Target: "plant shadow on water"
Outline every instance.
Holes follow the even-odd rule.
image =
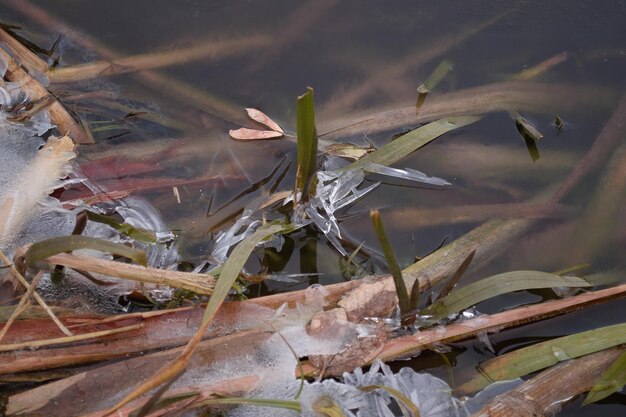
[[[37,289],[50,304],[94,314],[163,309],[218,299],[220,281],[233,280],[224,290],[233,299],[269,296],[263,307],[278,308],[271,300],[305,302],[286,293],[327,284],[332,307],[359,278],[390,272],[389,250],[403,271],[408,293],[422,291],[419,305],[404,306],[433,341],[438,339],[426,319],[444,321],[462,310],[459,318],[481,326],[480,318],[552,300],[565,301],[586,292],[624,283],[626,268],[622,254],[626,241],[626,169],[623,23],[626,7],[617,1],[592,7],[585,2],[498,2],[479,0],[458,4],[307,1],[173,3],[162,1],[55,3],[10,1],[0,4],[5,33],[27,44],[43,62],[18,60],[23,69],[49,90],[67,113],[63,123],[47,102],[42,102],[9,67],[0,88],[4,129],[2,161],[9,171],[0,171],[0,214],[23,209],[10,205],[37,174],[15,182],[13,173],[37,162],[41,138],[30,148],[10,143],[14,126],[29,126],[18,135],[22,141],[57,126],[57,137],[68,133],[76,143],[37,184],[24,219],[0,224],[1,250],[10,255],[19,247],[53,237],[81,233],[66,240],[31,247],[22,258],[31,269],[56,264]],[[625,301],[617,295],[598,305],[505,331],[482,330],[472,340],[424,345],[433,351],[390,365],[395,372],[406,366],[444,379],[460,396],[475,393],[500,376],[489,370],[516,357],[493,358],[564,336],[597,337],[582,333],[622,325]],[[169,342],[157,340],[145,350],[185,345],[201,322],[216,336],[236,338],[239,331],[250,331],[261,352],[273,349],[305,359],[303,371],[311,377],[316,358],[339,351],[307,349],[297,342],[305,312],[282,328],[284,341],[263,339],[268,326],[228,322],[229,313],[211,313],[211,301],[204,317]],[[338,304],[348,312],[346,328],[377,338],[381,329],[401,341],[405,331],[392,312],[349,312],[347,296]],[[129,278],[136,264],[115,272],[117,257],[101,257],[96,270],[65,250],[100,250],[137,262],[135,249],[147,252],[148,274],[125,285],[109,277]],[[626,408],[623,394],[615,393],[583,407],[584,394],[560,410],[562,416],[621,415]],[[547,349],[557,362],[529,366],[523,377],[554,364],[624,343],[613,331],[588,352],[553,346]],[[0,285],[3,313],[7,346],[30,341],[14,339],[24,330],[10,316],[22,293],[9,296]],[[144,377],[101,400],[104,411],[159,369],[152,363]],[[70,298],[54,284],[55,273],[67,273],[66,283],[87,282],[87,289]],[[369,217],[370,209],[381,213],[389,243],[381,248]],[[384,373],[346,377],[396,384],[383,364]],[[166,290],[168,270],[180,270],[184,286]],[[445,297],[436,298],[454,273],[462,282]],[[167,322],[147,315],[143,317],[146,334]],[[191,349],[210,356],[215,348],[197,340]],[[303,396],[310,399],[333,383],[323,388],[307,384]],[[38,380],[6,378],[7,390],[26,389],[15,382]],[[172,387],[196,387],[187,373]],[[84,303],[103,296],[108,302],[90,310]],[[404,405],[402,397],[378,390],[378,395]],[[299,104],[310,92],[309,120]],[[49,110],[50,120],[35,116],[38,105]],[[174,361],[178,354],[168,353],[153,363]],[[273,368],[267,358],[246,365]],[[322,374],[342,374],[331,365],[324,364]],[[396,359],[419,353],[408,351],[379,359]],[[3,52],[16,47],[2,34]],[[311,146],[303,156],[302,136],[308,136]],[[91,209],[81,228],[77,213]],[[117,325],[124,331],[136,331],[131,322]],[[105,248],[92,238],[116,241]],[[276,395],[274,385],[257,395]],[[474,290],[483,296],[474,299],[465,293]],[[53,325],[49,338],[62,336]],[[372,357],[345,370],[371,363]],[[51,372],[41,380],[61,378]],[[10,272],[3,261],[0,275]],[[345,398],[331,398],[346,407]],[[354,386],[335,388],[350,393]],[[188,319],[172,315],[174,323]],[[75,334],[69,324],[64,335]]]

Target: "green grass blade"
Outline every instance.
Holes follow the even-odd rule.
[[[410,298],[405,283],[403,279],[401,270],[398,264],[393,250],[385,232],[383,223],[378,210],[371,210],[370,215],[374,229],[388,264],[388,267],[393,278],[396,291],[398,297],[401,315],[403,324],[410,324],[408,316],[412,310]]]
[[[290,224],[269,223],[262,226],[236,246],[222,267],[220,274],[212,294],[206,307],[202,322],[204,324],[214,318],[217,311],[225,299],[238,276],[253,250],[260,242],[278,233],[285,233],[294,230],[294,226]]]
[[[447,296],[439,300],[423,310],[420,314],[432,316],[438,320],[477,304],[487,299],[509,292],[531,289],[561,287],[589,287],[589,283],[583,279],[576,277],[564,277],[550,273],[538,271],[513,271],[492,276],[473,283],[453,291]]]
[[[479,367],[480,373],[457,388],[460,393],[467,394],[481,390],[491,382],[514,379],[554,365],[561,361],[576,358],[612,347],[626,342],[626,323],[600,328],[539,343],[514,351],[482,363]],[[615,375],[610,375],[609,381],[615,379]],[[626,357],[621,360],[626,364]],[[622,372],[626,375],[623,367]]]
[[[430,91],[445,78],[448,73],[453,70],[454,66],[452,62],[448,60],[443,60],[436,68],[425,82],[422,84],[426,90]]]
[[[88,210],[85,212],[88,219],[95,222],[105,224],[115,229],[120,233],[130,237],[138,241],[146,243],[154,243],[158,240],[155,234],[142,228],[135,227],[127,223],[122,223],[113,217],[99,214]]]
[[[306,93],[298,97],[297,102],[297,149],[298,173],[296,181],[297,188],[302,194],[301,200],[306,201],[311,188],[312,179],[315,173],[317,162],[318,139],[315,124],[315,117],[314,90],[308,86]]]
[[[99,238],[76,235],[52,238],[32,244],[27,251],[25,255],[26,263],[28,267],[35,267],[38,262],[50,256],[79,249],[88,249],[111,253],[112,254],[128,258],[141,265],[147,266],[147,261],[146,254],[142,251],[127,246],[120,243],[115,243]]]
[[[585,405],[593,403],[605,398],[610,395],[619,390],[626,385],[626,352],[623,352],[618,358],[594,385],[588,394],[583,403]],[[622,334],[626,334],[626,329],[622,330]]]
[[[353,169],[362,169],[372,163],[388,166],[402,159],[445,133],[478,121],[481,118],[477,116],[464,116],[460,117],[451,117],[438,120],[420,127],[399,137],[393,141],[383,146],[359,160],[337,170],[335,172],[344,172]]]

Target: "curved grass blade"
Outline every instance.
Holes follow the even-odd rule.
[[[453,291],[447,296],[424,309],[420,314],[432,316],[435,320],[439,320],[477,304],[485,300],[508,292],[541,288],[564,287],[587,287],[591,285],[582,278],[562,276],[550,273],[538,271],[513,271],[492,276],[473,283]]]
[[[111,242],[103,239],[77,235],[57,237],[32,244],[27,251],[25,255],[26,266],[35,268],[38,262],[53,255],[80,249],[88,249],[106,252],[116,255],[126,257],[143,266],[147,266],[147,258],[144,252],[119,243]]]
[[[147,230],[133,226],[124,222],[120,222],[112,216],[107,216],[87,210],[85,212],[88,219],[95,222],[105,224],[115,229],[120,233],[140,242],[149,243],[156,243],[157,239],[155,234]]]
[[[205,400],[196,404],[199,406],[206,406],[226,404],[227,405],[254,405],[267,407],[280,408],[295,411],[301,414],[301,404],[299,401],[291,400],[266,399],[260,398],[230,397],[226,397],[224,398],[218,398]]]
[[[297,190],[301,192],[301,200],[306,202],[311,186],[312,180],[314,176],[317,162],[318,139],[315,125],[314,92],[312,88],[308,87],[306,93],[298,97],[297,102],[297,147],[298,175],[296,179]]]
[[[626,352],[623,352],[618,358],[594,385],[583,402],[583,405],[591,404],[605,398],[610,395],[619,390],[626,385]],[[626,334],[626,330],[624,330],[622,334]]]
[[[393,141],[368,154],[359,160],[337,170],[334,172],[343,172],[354,169],[364,169],[369,164],[378,164],[388,166],[398,161],[442,135],[453,130],[470,124],[477,121],[482,117],[476,116],[463,116],[461,117],[451,117],[438,120],[415,129],[399,137]]]
[[[487,361],[478,366],[479,374],[457,388],[460,393],[467,394],[478,391],[492,382],[513,379],[521,377],[556,364],[562,361],[576,358],[606,349],[626,342],[626,323],[623,323],[563,337],[558,338],[528,346]],[[615,375],[613,375],[605,381],[612,381]],[[597,386],[601,385],[599,380]],[[626,358],[623,364],[626,365]],[[622,372],[626,373],[622,367]]]
[[[346,416],[341,407],[329,397],[322,397],[313,405],[313,409],[317,414],[321,416],[334,417],[346,417]]]

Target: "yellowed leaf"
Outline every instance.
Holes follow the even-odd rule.
[[[260,123],[277,132],[284,133],[281,127],[265,114],[259,110],[252,108],[246,108],[246,111],[249,117],[259,123]]]
[[[274,131],[265,131],[245,128],[241,128],[236,130],[230,130],[229,134],[233,139],[242,140],[257,140],[274,139],[282,137],[283,135],[282,133]]]
[[[327,147],[325,152],[331,155],[342,157],[354,160],[358,160],[367,154],[373,151],[373,148],[365,148],[350,144],[337,143]]]

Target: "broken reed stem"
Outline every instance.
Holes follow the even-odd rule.
[[[529,417],[555,415],[562,408],[564,404],[573,400],[579,395],[590,390],[595,383],[625,349],[619,347],[601,351],[559,364],[541,373],[512,390],[496,397],[471,417]]]
[[[63,83],[80,81],[88,79],[141,71],[181,64],[203,59],[209,59],[213,61],[231,56],[245,53],[270,44],[270,38],[257,35],[238,39],[216,40],[207,40],[200,44],[185,48],[175,48],[169,51],[142,54],[109,60],[76,65],[55,69],[48,74],[51,83]]]
[[[172,287],[185,289],[201,294],[208,295],[212,293],[215,282],[215,278],[207,274],[199,274],[159,269],[132,264],[124,263],[91,257],[78,256],[66,253],[62,253],[48,257],[42,261],[52,265],[60,265],[78,270],[82,270],[130,280],[161,285],[168,285]]]
[[[139,329],[143,327],[142,323],[132,325],[119,328],[82,334],[43,340],[30,341],[21,343],[7,344],[0,344],[0,352],[12,351],[22,349],[30,349],[48,346],[70,343],[87,340],[100,337],[107,336]]]
[[[50,95],[47,89],[39,82],[18,65],[12,56],[3,49],[0,48],[0,61],[4,61],[7,66],[5,77],[9,80],[19,83],[20,87],[27,95],[30,101],[36,101]],[[71,137],[75,143],[83,144],[92,143],[81,126],[72,117],[56,98],[53,98],[48,106],[51,121],[57,126],[62,135],[67,135]]]
[[[34,74],[45,75],[48,70],[48,64],[12,36],[2,28],[0,28],[0,42],[4,42],[14,53],[20,65],[27,69],[30,74]]]
[[[73,334],[56,316],[54,313],[45,302],[34,289],[32,295],[33,297],[42,308],[46,312],[61,331],[68,336],[72,336]],[[0,249],[0,259],[5,265],[9,265],[10,270],[13,275],[25,288],[29,288],[29,283],[15,267],[13,263],[6,257],[4,253]]]
[[[25,309],[29,299],[32,294],[37,286],[43,274],[43,271],[39,271],[35,276],[30,284],[27,288],[27,290],[22,296],[14,311],[7,321],[4,326],[0,332],[0,341],[2,340],[9,329],[13,323],[17,318]]]

